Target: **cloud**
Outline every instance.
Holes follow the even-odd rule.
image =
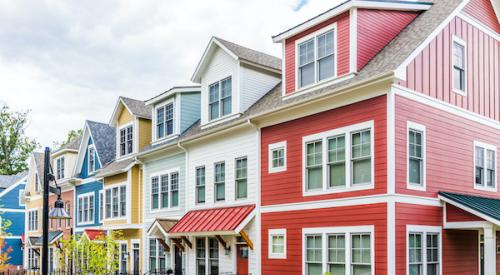
[[[5,103],[15,110],[32,110],[27,134],[35,138],[44,145],[51,145],[53,141],[64,139],[68,130],[82,127],[85,119],[108,122],[118,96],[122,95],[139,99],[147,99],[175,85],[189,84],[191,75],[211,36],[215,35],[240,44],[279,56],[281,52],[280,45],[273,44],[270,37],[315,15],[341,1],[315,1],[301,7],[299,12],[293,11],[297,6],[296,0],[255,0],[251,1],[219,0],[208,1],[196,0],[171,1],[159,0],[111,0],[107,1],[93,0],[82,1],[44,0],[37,1],[21,0],[0,0],[0,102]]]

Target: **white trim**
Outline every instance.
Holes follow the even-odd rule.
[[[350,67],[350,72],[352,73],[357,72],[357,32],[358,28],[357,23],[358,23],[357,8],[352,8],[349,10],[350,14],[349,20],[350,18],[349,29],[350,51],[349,55],[350,59],[349,61]]]
[[[463,96],[467,96],[467,46],[466,42],[455,35],[452,35],[452,37],[450,45],[450,61],[451,79],[451,83],[452,91],[458,94]],[[455,77],[454,64],[454,44],[456,43],[462,46],[463,46],[464,50],[463,54],[464,62],[464,90],[462,90],[455,88],[454,77]]]
[[[40,227],[40,212],[38,208],[29,208],[31,209],[26,209],[26,232],[35,232],[39,231]],[[36,221],[32,221],[34,222],[33,225],[37,228],[33,229],[30,229],[31,225],[31,222],[29,218],[29,213],[32,213],[30,212],[35,212],[37,213],[36,217]]]
[[[130,249],[129,256],[130,260],[129,265],[130,263],[130,270],[132,274],[134,270],[134,253],[135,247],[134,249],[134,244],[138,244],[139,246],[139,268],[137,269],[141,270],[141,265],[140,267],[141,260],[143,257],[141,250],[141,240],[139,239],[131,239],[130,242],[131,245],[129,251]],[[143,273],[145,273],[144,270]]]
[[[271,259],[286,259],[287,257],[287,232],[286,228],[282,228],[280,229],[269,229],[268,232],[268,258]],[[273,253],[272,250],[273,241],[273,237],[280,237],[278,236],[283,236],[284,242],[284,252],[282,253]]]
[[[19,206],[23,207],[24,205],[25,207],[25,202],[23,202],[23,201],[25,194],[25,189],[19,189],[18,192],[18,202]]]
[[[441,195],[438,195],[438,198],[443,201],[463,210],[479,217],[494,224],[498,226],[500,226],[500,221],[495,219],[488,215],[486,215],[482,213],[470,208],[467,206],[461,204]]]
[[[419,92],[409,89],[399,85],[393,84],[392,89],[396,95],[404,97],[412,100],[429,106],[470,120],[491,127],[495,129],[500,130],[500,122],[461,108],[451,104],[439,100],[423,94]]]
[[[150,202],[149,209],[149,213],[157,213],[167,211],[176,211],[180,209],[180,167],[173,168],[156,172],[149,175],[149,192],[146,194],[149,196]],[[171,181],[171,175],[177,173],[178,177],[178,205],[173,207],[171,205],[172,200]],[[162,207],[161,190],[161,177],[166,175],[168,176],[168,207]],[[152,205],[153,202],[152,197],[152,186],[151,181],[153,177],[158,177],[158,208],[153,208]]]
[[[54,176],[56,180],[61,181],[67,178],[66,175],[66,159],[64,154],[54,159],[53,160],[55,164],[55,174]],[[59,166],[59,160],[61,160],[62,158],[63,170],[63,174],[61,178],[58,178],[59,174],[60,167]]]
[[[472,221],[468,222],[445,222],[444,225],[444,229],[479,229],[487,227],[492,227],[492,224],[488,222],[484,221]]]
[[[395,194],[395,161],[395,107],[395,94],[391,88],[387,94],[387,162],[387,166],[388,172],[387,179],[388,183],[387,192],[389,194]]]
[[[371,275],[375,275],[375,234],[373,225],[368,225],[364,226],[329,227],[307,228],[302,228],[302,274],[307,275],[306,267],[307,247],[307,235],[321,235],[322,239],[322,275],[327,271],[327,253],[324,252],[328,250],[327,236],[330,234],[345,234],[345,255],[346,275],[351,275],[351,269],[352,263],[351,256],[352,252],[351,247],[351,236],[354,234],[370,234],[370,259]]]
[[[332,80],[338,78],[338,43],[337,39],[338,33],[337,22],[331,24],[305,36],[295,41],[295,92],[299,92],[305,90],[309,88]],[[331,31],[333,31],[333,45],[334,67],[334,75],[323,80],[319,80],[318,63],[318,55],[317,51],[318,41],[317,37]],[[314,67],[314,80],[312,83],[302,87],[300,87],[299,74],[300,44],[310,40],[314,40],[314,50],[314,59],[313,63]]]
[[[462,11],[456,15],[458,16],[456,17],[460,18],[469,24],[473,26],[484,33],[496,40],[497,42],[500,41],[500,35],[490,28],[466,13]]]
[[[256,211],[255,209],[250,213],[249,213],[243,221],[236,227],[234,231],[237,233],[240,233],[250,222],[255,216],[256,215]]]
[[[96,154],[97,156],[96,148],[93,140],[93,143],[87,146],[87,150],[86,150],[88,158],[87,159],[87,174],[90,175],[95,173],[97,169],[96,168]],[[92,170],[91,172],[90,159],[90,151],[91,147],[93,150],[93,165]]]
[[[129,194],[131,191],[129,184],[130,180],[129,175],[127,178],[127,182],[123,182],[121,183],[104,186],[102,190],[104,193],[104,199],[106,202],[106,191],[110,189],[110,203],[111,201],[110,210],[110,218],[106,218],[106,208],[104,208],[104,216],[102,220],[103,222],[107,221],[120,220],[126,220],[130,223],[129,219],[131,211],[130,195]],[[113,193],[112,189],[118,188],[118,217],[113,217]],[[126,189],[125,191],[126,195],[125,197],[126,203],[126,215],[124,216],[121,215],[121,192],[120,190],[124,185]]]
[[[147,105],[154,105],[164,100],[165,99],[175,95],[179,93],[200,93],[201,91],[201,86],[199,85],[195,85],[193,86],[176,86],[171,88],[165,92],[152,98],[145,101],[146,106]]]
[[[352,78],[356,75],[353,73],[349,73],[335,78],[326,79],[326,80],[321,82],[312,84],[305,87],[301,89],[296,89],[288,94],[288,95],[283,96],[282,99],[284,100],[292,98],[308,93],[312,92],[327,86],[336,84]]]
[[[268,145],[268,173],[275,173],[282,172],[287,170],[287,140],[271,144]],[[273,165],[273,152],[276,150],[281,150],[279,149],[283,149],[284,166],[280,167],[272,167]]]
[[[388,275],[392,275],[396,274],[396,260],[395,262],[396,248],[396,210],[395,201],[388,201],[387,204],[387,249],[388,253],[387,257],[388,271]]]
[[[406,181],[407,189],[421,191],[426,191],[426,159],[427,155],[426,152],[427,148],[426,143],[426,127],[423,125],[409,121],[407,121],[406,138],[407,136],[406,143],[406,148],[407,152],[406,157]],[[410,183],[410,158],[408,149],[410,140],[409,134],[410,130],[414,130],[422,133],[422,165],[421,184]]]
[[[19,213],[23,213],[28,211],[29,210],[21,209],[16,209],[4,208],[0,208],[0,213],[8,212]]]
[[[348,192],[356,190],[374,189],[374,134],[375,130],[374,125],[374,120],[364,122],[355,124],[306,136],[302,137],[302,176],[303,196],[311,196],[325,194],[344,192]],[[370,130],[370,159],[371,163],[370,174],[371,172],[370,182],[356,184],[352,184],[351,146],[351,133],[359,131],[363,131],[364,130]],[[337,136],[340,135],[345,135],[345,185],[337,187],[328,187],[328,138]],[[322,188],[315,190],[307,190],[307,177],[306,168],[307,143],[321,140],[322,144]]]
[[[283,72],[285,71],[286,65],[286,45],[285,41],[282,41],[281,44],[282,58],[281,67]],[[286,73],[282,73],[281,75],[282,83],[282,97],[286,96]]]
[[[201,129],[206,129],[211,127],[228,121],[239,117],[243,114],[239,113],[231,113],[233,114],[226,115],[217,119],[211,120],[205,123],[201,126]]]
[[[406,257],[406,274],[410,275],[409,268],[409,233],[418,233],[422,234],[422,260],[423,270],[422,274],[427,274],[427,259],[426,255],[427,251],[427,243],[426,238],[428,233],[438,234],[438,250],[439,256],[438,254],[439,262],[438,264],[439,268],[439,275],[442,274],[443,259],[442,258],[443,251],[442,234],[442,226],[412,225],[406,225],[406,252],[405,250]]]
[[[475,140],[473,144],[473,175],[472,180],[474,189],[485,191],[493,192],[497,192],[498,188],[497,177],[498,171],[497,173],[498,168],[497,157],[497,150],[496,146],[481,142]],[[480,147],[484,150],[483,163],[483,179],[484,181],[483,186],[477,185],[475,181],[475,176],[476,170],[475,172],[476,162],[476,147]],[[494,158],[495,170],[494,177],[493,181],[494,187],[488,187],[486,184],[487,177],[486,179],[487,165],[487,151],[489,150],[494,151]]]
[[[355,0],[357,1],[349,1],[335,7],[315,17],[284,32],[279,34],[272,37],[273,42],[279,42],[292,36],[308,29],[319,24],[320,23],[346,11],[352,8],[384,9],[387,10],[428,10],[432,5],[428,3],[418,3],[410,2],[406,3],[400,2],[397,3],[393,2],[382,2]]]
[[[158,104],[154,105],[152,117],[152,135],[153,133],[152,139],[153,143],[156,143],[164,141],[169,140],[178,136],[179,132],[180,119],[179,112],[180,106],[178,106],[179,101],[175,96],[168,99]],[[173,130],[171,134],[167,136],[167,130],[166,123],[164,123],[164,137],[157,137],[157,112],[159,108],[166,107],[166,106],[172,103],[173,113]],[[166,113],[164,108],[164,115],[166,119]]]
[[[11,185],[7,188],[0,192],[0,197],[2,197],[8,193],[12,190],[16,188],[18,185],[23,184],[26,186],[24,188],[26,191],[27,187],[27,175],[22,178],[18,180],[13,184]]]
[[[116,157],[117,155],[116,160],[118,160],[126,158],[134,154],[136,145],[135,143],[136,141],[136,126],[135,119],[131,121],[120,126],[116,128]],[[127,153],[127,131],[126,129],[131,126],[132,126],[132,151],[129,153]],[[124,128],[125,130],[125,154],[121,155],[121,147],[120,133]]]
[[[96,214],[95,202],[96,198],[95,197],[95,191],[92,191],[77,195],[76,201],[75,206],[76,204],[75,210],[77,215],[74,216],[75,217],[76,216],[75,223],[78,225],[90,225],[95,223],[95,212]],[[85,212],[84,204],[83,200],[88,197],[89,204],[87,209],[87,213],[89,214],[90,204],[91,202],[92,204],[93,214],[91,218],[89,215],[89,220],[88,221],[84,221],[84,217],[83,212]],[[81,205],[82,211],[81,222],[79,221],[80,219],[79,208],[80,206],[79,199],[82,199],[82,207]],[[92,201],[90,201],[90,197],[92,197]]]

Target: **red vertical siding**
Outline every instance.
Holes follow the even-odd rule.
[[[418,16],[419,12],[396,11],[365,9],[358,9],[358,15],[357,25],[358,29],[357,44],[357,69],[360,70],[404,28]]]
[[[477,221],[482,221],[482,219],[472,214],[454,206],[447,203],[446,208],[446,221],[449,222],[458,222]]]
[[[500,147],[500,130],[470,120],[429,106],[424,105],[403,97],[396,96],[395,140],[396,182],[396,191],[400,193],[429,196],[436,196],[438,191],[447,191],[480,195],[481,196],[500,197],[500,193],[481,191],[474,189],[474,150],[473,145],[475,141],[479,141]],[[406,189],[407,165],[407,121],[423,124],[426,128],[426,192]],[[499,150],[497,157],[500,160]],[[497,162],[497,171],[500,166]],[[497,185],[500,184],[497,178]]]
[[[463,11],[468,14],[475,18],[482,23],[498,33],[500,33],[500,25],[498,21],[497,16],[490,0],[472,0],[464,7]]]
[[[500,121],[500,72],[499,68],[500,58],[500,43],[491,37],[459,18],[454,18],[444,30],[440,33],[430,43],[407,67],[407,80],[401,83],[401,85],[454,105],[490,118]],[[451,50],[451,41],[453,34],[466,42],[467,51],[466,86],[467,95],[463,96],[452,91]]]
[[[374,251],[375,255],[375,274],[380,275],[387,274],[387,208],[386,204],[374,204],[370,205],[363,205],[309,210],[268,213],[263,213],[261,217],[262,225],[261,237],[262,261],[262,274],[266,275],[277,274],[302,274],[302,230],[303,228],[374,225],[375,245]],[[268,229],[286,228],[287,232],[287,240],[286,259],[268,259]]]
[[[321,23],[305,31],[285,40],[285,78],[286,94],[292,93],[296,90],[295,83],[296,58],[295,55],[296,50],[295,47],[295,41],[322,28],[326,27],[334,23],[337,23],[337,67],[339,76],[349,73],[349,52],[350,48],[349,29],[349,12],[344,13],[339,15]]]
[[[261,201],[262,205],[267,205],[307,201],[385,193],[387,189],[387,180],[386,158],[387,154],[386,137],[387,130],[386,125],[386,95],[302,118],[262,129],[261,134]],[[303,196],[302,169],[302,138],[305,136],[358,123],[364,122],[374,120],[374,145],[375,185],[374,189],[305,197]],[[287,172],[268,174],[268,145],[281,141],[287,141]]]

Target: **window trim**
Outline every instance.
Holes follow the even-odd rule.
[[[307,267],[306,264],[307,250],[307,235],[322,235],[322,264],[323,270],[322,275],[326,270],[328,263],[328,253],[324,253],[327,249],[327,236],[334,234],[345,234],[345,264],[350,270],[352,263],[352,253],[351,236],[354,234],[370,234],[370,257],[371,275],[375,275],[375,236],[374,225],[369,225],[365,226],[328,227],[308,228],[302,228],[302,274],[307,275],[306,271]]]
[[[287,257],[287,230],[286,228],[282,228],[280,229],[269,229],[268,232],[268,258],[271,259],[286,259]],[[284,240],[284,252],[282,253],[274,253],[272,252],[273,238],[276,236],[283,236]]]
[[[287,170],[287,141],[285,140],[286,141],[282,141],[274,143],[268,145],[268,173],[276,173],[283,172]],[[283,152],[284,164],[282,167],[273,167],[273,152],[276,150],[281,150],[279,149],[283,149],[284,153]]]
[[[439,262],[439,271],[438,275],[442,275],[442,269],[443,265],[442,256],[443,247],[442,238],[442,226],[414,225],[406,225],[406,248],[405,252],[406,256],[406,274],[410,274],[409,271],[409,255],[408,251],[409,243],[409,233],[420,233],[423,235],[422,246],[422,265],[424,266],[423,270],[423,274],[425,275],[426,273],[427,257],[426,259],[427,247],[426,238],[427,234],[438,234],[439,250],[438,249],[439,256],[438,254]]]
[[[235,201],[239,201],[246,200],[249,198],[248,186],[249,188],[248,175],[249,170],[248,161],[248,157],[245,155],[246,156],[236,157],[234,161],[234,189]],[[244,197],[238,198],[238,180],[242,180],[243,178],[237,178],[237,169],[238,169],[237,165],[238,161],[243,161],[241,160],[246,160],[246,166],[245,168],[246,172],[246,176],[244,179],[246,180],[246,196]]]
[[[207,183],[206,178],[207,180],[206,173],[206,166],[204,165],[199,165],[201,166],[197,166],[194,168],[195,172],[195,205],[202,205],[206,203],[207,201],[207,196],[206,198],[207,192]],[[198,201],[199,187],[202,185],[198,185],[198,170],[200,170],[203,169],[203,173],[204,185],[203,183],[204,191],[204,202]]]
[[[97,170],[96,167],[96,159],[97,161],[96,153],[96,149],[94,144],[92,144],[87,147],[87,157],[88,155],[87,162],[87,174],[89,175],[93,174]],[[90,149],[93,149],[93,167],[91,171],[90,160]]]
[[[451,49],[450,52],[451,60],[450,58],[451,79],[451,83],[452,91],[458,94],[463,96],[467,96],[467,47],[466,42],[455,35],[452,35],[452,37],[450,45]],[[455,88],[454,83],[454,63],[453,65],[454,45],[456,43],[464,47],[464,90],[462,90]]]
[[[234,104],[234,92],[233,94],[234,88],[233,77],[234,76],[230,75],[229,76],[221,78],[221,79],[211,82],[213,83],[208,84],[207,107],[207,111],[208,115],[207,118],[207,123],[209,123],[221,120],[235,114],[234,109],[233,102]],[[230,79],[231,81],[231,96],[230,94],[231,102],[231,112],[227,114],[223,115],[222,113],[223,109],[221,89],[222,87],[222,82]],[[219,116],[216,118],[212,118],[211,115],[211,111],[210,104],[211,106],[210,95],[210,87],[217,84],[218,84],[218,92]]]
[[[60,156],[54,159],[56,168],[56,176],[55,174],[56,180],[61,180],[65,179],[66,169],[65,156],[63,155],[64,156]],[[63,161],[61,162],[63,167],[62,171],[60,171],[60,165],[59,165],[61,160]],[[59,172],[63,172],[62,173],[61,177],[59,177]]]
[[[177,100],[173,97],[169,99],[154,106],[153,115],[153,121],[152,125],[153,129],[152,133],[153,135],[153,142],[168,140],[178,135],[178,131],[179,127],[177,123],[178,122],[178,118],[177,111],[178,111]],[[168,105],[172,103],[173,111],[173,129],[172,134],[168,135],[166,133],[166,127],[165,130],[165,134],[164,136],[160,138],[158,137],[157,126],[157,110]]]
[[[26,227],[26,232],[37,232],[39,228],[39,209],[37,208],[26,209],[26,214],[28,218],[28,223]],[[36,215],[36,221],[31,221],[30,216],[30,214],[33,218],[34,220],[34,215],[32,214],[31,213],[36,213],[34,212],[38,213]]]
[[[147,240],[147,265],[145,269],[146,269],[151,272],[154,271],[150,269],[151,265],[151,258],[155,258],[156,263],[155,268],[156,271],[162,271],[162,269],[160,265],[160,260],[162,257],[160,256],[161,251],[160,250],[163,250],[165,261],[165,270],[168,269],[168,264],[171,256],[170,252],[167,252],[164,248],[162,249],[162,245],[158,240],[158,238],[153,237],[149,237],[145,240]],[[155,254],[153,257],[151,254],[151,241],[155,241]],[[135,240],[137,241],[132,244],[140,244],[139,240]],[[133,266],[133,261],[131,261],[131,262]]]
[[[375,163],[374,152],[375,131],[374,120],[363,122],[342,127],[302,137],[302,186],[303,196],[312,196],[326,194],[348,192],[361,190],[374,189],[375,168],[374,170]],[[351,144],[352,144],[350,135],[355,132],[367,130],[370,129],[370,139],[371,181],[367,183],[352,184]],[[328,148],[327,144],[328,138],[329,138],[343,134],[346,136],[345,153],[346,185],[337,187],[328,187]],[[314,141],[322,141],[322,188],[315,190],[307,190],[307,175],[306,170],[307,160],[306,156],[307,152],[307,143]],[[349,143],[347,138],[349,135]]]
[[[76,199],[77,207],[76,206],[77,213],[77,217],[76,221],[78,225],[90,225],[95,223],[95,210],[96,212],[95,205],[95,192],[91,191],[93,192],[82,193],[84,194],[79,194]],[[91,204],[92,202],[93,206],[92,208],[94,213],[92,217],[89,216],[89,220],[84,222],[83,217],[83,215],[80,223],[80,215],[78,210],[80,206],[79,200],[82,199],[82,203],[85,198],[88,198],[89,203],[87,211],[88,212],[90,208],[90,202]],[[85,210],[84,207],[84,203],[82,206],[82,214]],[[91,202],[90,197],[92,197],[92,201]]]
[[[120,126],[117,130],[117,155],[117,159],[124,158],[131,155],[135,153],[136,147],[135,141],[136,137],[135,131],[136,127],[134,121],[132,121]],[[132,149],[130,153],[127,152],[127,130],[126,130],[128,127],[132,127]],[[125,154],[121,155],[121,140],[120,138],[121,130],[125,130],[125,150]]]
[[[123,260],[125,260],[126,264],[126,269],[128,269],[129,261],[129,252],[128,241],[126,240],[120,240],[118,241],[117,241],[119,249],[118,270],[119,274],[126,273],[127,273],[127,270],[121,270],[121,265]],[[122,247],[122,245],[125,245],[126,249],[125,254],[123,254]],[[125,256],[123,259],[122,256]]]
[[[322,28],[295,41],[295,92],[303,91],[330,81],[338,78],[338,41],[337,37],[338,33],[337,22],[331,24]],[[322,80],[318,80],[317,65],[317,36],[328,32],[334,30],[334,75],[328,78]],[[300,56],[299,51],[299,45],[311,39],[314,39],[314,82],[305,86],[301,87],[299,82],[299,60]]]
[[[426,191],[426,168],[427,160],[426,162],[427,155],[426,151],[427,147],[426,140],[426,126],[416,123],[407,120],[407,124],[406,155],[406,171],[407,169],[406,175],[407,189],[421,191]],[[409,134],[410,130],[418,131],[422,133],[422,184],[418,185],[410,182],[410,167],[409,144],[410,138]]]
[[[180,208],[180,198],[181,200],[180,191],[180,169],[181,168],[177,167],[172,169],[156,172],[149,175],[149,197],[150,201],[149,206],[150,213],[155,213],[164,211],[177,210]],[[161,177],[167,175],[168,177],[168,207],[162,207],[161,184]],[[178,190],[177,188],[178,195],[178,206],[172,206],[172,192],[171,185],[172,175],[177,173],[178,177]],[[152,188],[151,182],[153,177],[158,177],[158,208],[153,208],[152,205],[153,201],[152,200]]]
[[[23,200],[25,196],[25,191],[26,193],[25,189],[19,189],[18,198],[18,202],[19,206],[25,206],[25,200],[23,203]]]
[[[110,217],[106,219],[106,206],[105,204],[103,221],[123,220],[128,219],[130,213],[126,210],[129,208],[129,195],[127,194],[128,184],[126,183],[121,183],[119,184],[115,184],[107,186],[102,190],[104,193],[104,199],[106,202],[106,191],[110,189]],[[113,217],[113,193],[114,192],[111,190],[115,188],[119,189],[118,190],[118,215],[117,217]],[[120,215],[121,213],[121,194],[120,196],[121,191],[120,191],[122,187],[125,187],[125,200],[126,214],[124,215]]]
[[[475,140],[473,144],[473,173],[472,180],[474,189],[479,190],[493,192],[497,192],[498,188],[498,173],[497,150],[496,146],[478,141]],[[483,186],[478,186],[475,181],[475,177],[476,159],[476,147],[482,147],[485,152],[484,158],[483,162],[485,171],[484,177],[484,181],[485,181]],[[494,179],[494,187],[487,187],[486,182],[487,159],[487,150],[491,150],[494,151],[495,170]]]
[[[226,172],[226,163],[223,159],[223,161],[214,162],[213,165],[213,195],[214,203],[222,203],[226,201],[227,197],[227,190],[226,186],[227,181]],[[216,169],[217,165],[219,165],[222,164],[224,165],[224,181],[222,182],[217,182],[216,179]],[[224,199],[217,199],[217,185],[223,183],[224,185]]]
[[[105,194],[104,190],[99,190],[99,224],[100,222],[101,224],[105,217]],[[102,208],[102,212],[101,214],[101,210]]]

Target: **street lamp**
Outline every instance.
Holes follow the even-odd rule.
[[[43,189],[43,207],[42,228],[43,232],[42,239],[42,275],[48,275],[48,264],[49,260],[48,245],[49,218],[54,219],[69,219],[71,218],[64,208],[64,204],[61,198],[61,188],[57,186],[57,182],[56,182],[54,177],[51,173],[50,160],[50,148],[46,147],[44,154],[44,166]],[[53,193],[58,196],[53,209],[49,210],[49,193]],[[51,181],[54,181],[56,187],[49,186]]]

